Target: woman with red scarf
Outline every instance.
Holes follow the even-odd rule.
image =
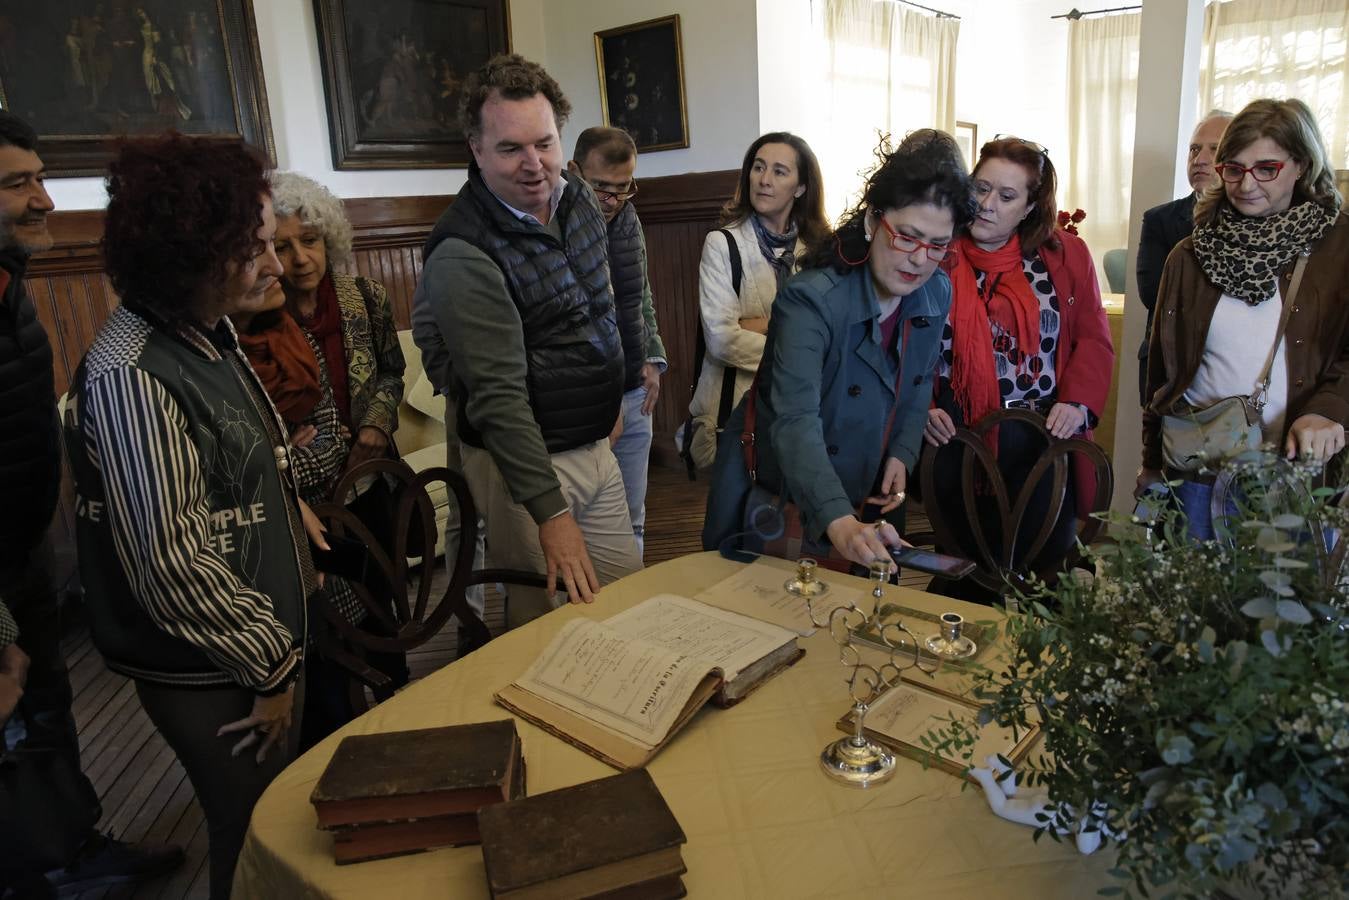
[[[972,176],[979,213],[960,242],[951,277],[953,297],[939,361],[936,402],[923,433],[928,444],[947,445],[959,425],[974,423],[1001,407],[1029,408],[1045,415],[1047,430],[1056,438],[1087,437],[1105,406],[1114,365],[1114,353],[1095,270],[1087,245],[1075,235],[1056,229],[1056,174],[1047,152],[1037,144],[1014,137],[999,137],[983,146]],[[1022,425],[1005,425],[991,438],[1004,481],[1014,498],[1045,448],[1044,440]],[[1075,518],[1092,512],[1084,508],[1095,491],[1077,471],[1058,523],[1042,554],[1047,558],[1064,553],[1075,537]],[[925,499],[927,503],[961,506],[960,454],[947,452],[937,456],[938,497]],[[1049,514],[1049,477],[1041,482],[1023,522],[1036,522]],[[937,582],[930,590],[987,602],[996,598],[971,585]],[[973,555],[973,537],[943,550],[960,555]],[[1020,559],[1020,546],[1015,559],[1019,568],[1032,561]]]

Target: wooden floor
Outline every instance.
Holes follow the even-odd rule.
[[[202,814],[182,767],[143,712],[130,681],[106,669],[77,613],[69,621],[64,646],[74,694],[74,708],[85,770],[103,801],[104,813],[100,826],[126,841],[174,842],[186,848],[187,861],[176,873],[133,890],[117,889],[86,892],[80,898],[203,898],[207,896],[207,838]],[[682,471],[652,468],[648,500],[645,555],[647,565],[701,550],[700,536],[707,489],[706,480],[690,483]],[[455,659],[455,628],[444,628],[441,635],[408,657],[414,679],[422,677]],[[489,591],[486,620],[496,635],[505,627],[501,599]],[[911,576],[912,580],[920,587],[926,576]],[[926,527],[922,517],[911,528]]]

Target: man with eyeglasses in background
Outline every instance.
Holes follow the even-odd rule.
[[[622,474],[632,525],[639,552],[644,552],[644,527],[649,458],[653,435],[651,418],[659,396],[661,376],[667,367],[664,347],[658,332],[648,274],[643,230],[634,205],[629,202],[638,192],[634,176],[638,153],[632,137],[622,129],[598,126],[585,129],[578,138],[568,170],[589,183],[607,223],[610,273],[625,361],[623,411],[611,443]]]
[[[1140,377],[1140,399],[1143,406],[1147,405],[1145,386],[1152,313],[1156,303],[1164,264],[1172,249],[1193,231],[1193,211],[1198,195],[1217,180],[1213,166],[1219,141],[1233,114],[1223,110],[1212,110],[1195,127],[1187,151],[1187,172],[1192,191],[1185,196],[1147,210],[1143,216],[1136,270],[1139,297],[1147,309],[1147,327],[1138,353]]]

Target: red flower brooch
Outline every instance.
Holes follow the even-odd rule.
[[[1076,208],[1071,214],[1065,210],[1059,210],[1057,217],[1057,223],[1058,227],[1071,234],[1078,235],[1078,230],[1077,225],[1083,221],[1086,217],[1085,211],[1080,208]]]

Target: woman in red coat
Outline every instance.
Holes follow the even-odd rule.
[[[1047,152],[1037,144],[1010,136],[984,144],[972,177],[979,214],[961,241],[951,276],[953,296],[939,360],[936,403],[929,415],[924,438],[936,447],[949,443],[959,425],[974,423],[999,408],[1025,408],[1043,413],[1047,430],[1057,438],[1087,437],[1104,408],[1114,367],[1114,354],[1094,266],[1087,245],[1075,235],[1056,229],[1056,174]],[[1040,435],[1020,424],[999,427],[992,447],[1013,502],[1046,446]],[[1076,535],[1075,515],[1085,516],[1095,492],[1088,471],[1078,469],[1042,559],[1064,554]],[[961,453],[946,452],[937,457],[938,496],[924,500],[948,508],[964,505],[960,484]],[[1050,512],[1050,478],[1043,478],[1022,521],[1037,526]],[[937,582],[929,589],[974,600],[996,599],[977,587]],[[1038,528],[1023,526],[1014,559],[1019,569],[1035,562],[1020,557]],[[973,537],[965,534],[960,546],[941,549],[962,556],[975,556]],[[986,534],[996,541],[995,504],[988,498]]]

